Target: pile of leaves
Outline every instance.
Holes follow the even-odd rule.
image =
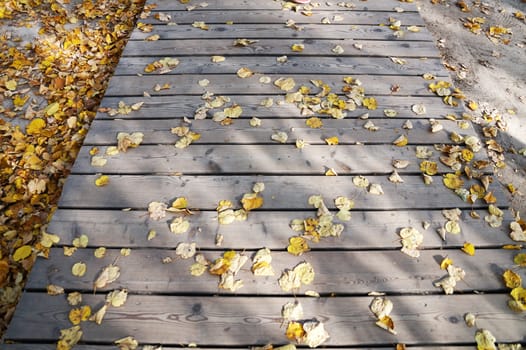
[[[40,242],[40,237],[58,201],[64,180],[67,175],[98,106],[130,32],[144,4],[144,0],[109,0],[102,3],[85,0],[75,5],[68,1],[40,0],[17,1],[13,0],[0,0],[0,69],[0,112],[4,117],[0,121],[0,133],[2,148],[0,154],[0,182],[0,335],[4,331],[13,312],[27,275],[37,255],[47,256],[48,248]],[[24,41],[23,35],[28,32],[36,33],[34,38]]]

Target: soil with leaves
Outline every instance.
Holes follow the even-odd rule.
[[[107,85],[129,35],[144,4],[143,0],[70,1],[66,0],[0,0],[0,135],[1,139],[0,164],[0,336],[6,328],[15,308],[28,273],[38,255],[47,255],[47,250],[41,240],[41,235],[58,202],[63,184],[103,96]]]

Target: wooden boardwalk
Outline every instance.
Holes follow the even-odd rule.
[[[434,145],[467,147],[453,141],[452,135],[475,136],[472,125],[462,120],[463,108],[446,105],[427,85],[450,78],[414,4],[390,0],[353,1],[349,8],[336,1],[306,10],[282,9],[281,1],[211,0],[205,8],[200,1],[156,0],[157,7],[141,23],[152,28],[150,33],[135,29],[102,102],[103,111],[145,102],[139,109],[115,115],[101,111],[97,116],[64,188],[62,199],[47,231],[61,237],[48,258],[37,260],[1,349],[53,349],[62,329],[73,327],[68,317],[72,308],[64,295],[49,296],[45,289],[51,284],[82,293],[82,303],[95,311],[104,305],[108,291],[127,288],[128,298],[123,307],[109,307],[101,325],[88,320],[80,323],[83,335],[76,348],[84,350],[113,349],[115,340],[132,335],[140,344],[173,349],[195,344],[201,348],[236,348],[289,343],[281,310],[286,302],[300,301],[304,311],[303,320],[320,320],[331,337],[321,345],[336,348],[386,348],[402,342],[412,348],[472,349],[478,327],[491,331],[500,343],[526,343],[526,313],[515,313],[508,308],[509,292],[502,280],[502,273],[509,268],[526,277],[512,261],[517,251],[501,249],[502,245],[515,243],[509,238],[510,215],[505,194],[495,180],[489,187],[504,215],[502,226],[492,229],[485,221],[489,206],[483,199],[469,204],[443,185],[443,174],[455,172],[438,159],[443,155]],[[310,80],[322,80],[340,100],[349,101],[342,91],[347,76],[360,80],[366,97],[375,97],[378,108],[369,110],[359,105],[340,120],[315,112],[324,121],[321,128],[309,128],[297,102],[285,102],[286,92],[273,84],[279,77],[295,79],[294,93],[301,86],[310,87],[310,98],[321,91]],[[189,273],[194,259],[180,259],[174,249],[181,243],[195,242],[199,252],[212,262],[231,249],[250,258],[263,246],[272,250],[274,276],[254,276],[250,259],[235,277],[245,284],[235,293],[218,287],[219,277],[206,272],[197,278]],[[351,220],[339,222],[345,226],[340,237],[322,238],[319,243],[308,242],[312,250],[296,257],[286,252],[290,237],[300,234],[290,228],[291,220],[316,216],[316,209],[307,203],[310,195],[322,195],[327,206],[335,214],[334,198],[344,196],[354,200]],[[216,208],[220,200],[230,200],[238,210],[241,199],[257,182],[265,184],[263,207],[249,212],[247,220],[225,225],[218,224]],[[178,236],[170,231],[170,223],[182,214],[170,213],[160,220],[150,219],[147,206],[154,201],[170,205],[178,197],[185,197],[194,214],[186,217],[191,227]],[[396,336],[376,326],[370,307],[373,292],[382,292],[392,302]],[[312,283],[287,292],[277,284],[282,272],[304,261],[311,264],[316,274]],[[448,274],[439,264],[447,256],[467,273],[449,296],[433,284]],[[400,229],[413,226],[424,235],[418,259],[400,253]],[[114,155],[105,155],[121,132],[145,134],[139,146]],[[425,185],[415,147],[427,146],[437,167],[432,183]],[[460,234],[447,234],[444,241],[437,232],[447,222],[442,209],[461,208]],[[193,120],[195,111],[204,104],[207,92],[230,99],[224,105],[209,111],[206,119]],[[201,137],[186,148],[173,147],[179,138],[171,130],[184,124]],[[120,267],[120,278],[94,291],[94,281],[110,263]],[[165,57],[178,58],[179,64],[170,71],[145,73],[144,67]],[[244,110],[239,118],[220,123],[212,120],[213,113],[238,104]],[[72,256],[65,256],[62,248],[84,233],[89,239],[87,247],[78,249]],[[383,188],[381,196],[353,184],[358,175]],[[390,182],[394,160],[409,160],[409,166],[397,170],[404,183]],[[73,264],[84,261],[88,271],[81,277],[71,275]],[[102,167],[91,166],[95,147],[108,162]],[[466,327],[464,315],[470,312],[477,316],[476,328]],[[460,249],[466,241],[478,248],[472,257]],[[461,168],[486,159],[484,148]],[[280,144],[270,137],[280,131],[288,133],[288,140]],[[103,174],[109,176],[109,184],[98,188],[94,182]],[[233,46],[236,39],[250,39],[256,42],[244,47]],[[392,144],[400,135],[406,135],[409,144],[400,147]],[[256,74],[243,79],[235,73],[246,67]],[[444,129],[431,133],[430,119],[438,121]],[[107,248],[103,258],[93,257],[98,246]],[[326,139],[337,135],[340,144],[327,146]],[[290,50],[295,43],[305,45],[301,53]],[[426,114],[412,112],[420,104],[425,106]],[[295,146],[297,138],[308,144],[302,150]],[[368,121],[378,128],[375,132],[363,127]],[[225,56],[224,62],[212,62],[211,56]],[[260,118],[261,126],[251,126],[252,117]],[[284,26],[291,19],[301,30]],[[122,256],[121,248],[131,248],[129,256]],[[307,291],[316,291],[321,297],[306,296]],[[288,61],[279,63],[276,58],[286,54]],[[161,40],[144,40],[157,33]],[[465,189],[479,180],[466,180]],[[330,168],[339,176],[325,176]],[[202,20],[209,30],[197,28]],[[481,176],[492,176],[486,167]],[[426,72],[436,79],[424,80]],[[413,128],[403,128],[408,119]]]

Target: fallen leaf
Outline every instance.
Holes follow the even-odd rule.
[[[194,257],[196,253],[196,243],[192,242],[193,243],[184,243],[182,242],[177,245],[175,252],[175,254],[183,259],[188,259]]]
[[[81,338],[83,334],[82,330],[81,330],[80,326],[76,325],[76,326],[66,329],[60,329],[60,337],[57,343],[57,350],[69,350],[73,348],[77,344]]]
[[[521,287],[522,283],[522,281],[520,275],[513,271],[508,269],[509,270],[505,270],[502,276],[505,284],[507,288],[513,289],[519,287]]]
[[[97,289],[104,288],[109,284],[115,281],[119,278],[120,274],[120,267],[116,265],[111,264],[104,267],[99,274],[97,278],[94,282],[94,287],[95,291]]]
[[[127,289],[124,289],[120,290],[115,290],[109,293],[106,297],[106,302],[112,306],[115,307],[120,307],[124,305],[127,300],[128,293]]]
[[[462,251],[471,256],[475,255],[475,246],[471,243],[467,242],[466,241],[461,249]]]
[[[119,349],[120,350],[136,350],[139,344],[137,340],[131,336],[129,336],[124,338],[119,339],[114,342]]]
[[[291,254],[297,256],[301,255],[306,252],[310,250],[310,249],[306,240],[306,239],[300,236],[294,236],[290,238],[289,239],[289,244],[287,248],[287,251]]]
[[[252,72],[249,68],[243,67],[239,69],[236,74],[237,74],[238,77],[243,78],[247,78],[252,76],[253,74],[254,76],[254,72]]]
[[[87,268],[86,264],[81,262],[76,262],[72,267],[71,271],[74,276],[81,277],[86,273]]]
[[[88,306],[83,306],[80,308],[75,308],[70,310],[68,318],[73,325],[77,325],[84,321],[86,321],[90,318],[91,314],[91,308]]]
[[[170,231],[175,234],[181,234],[187,232],[190,226],[190,223],[182,217],[176,217],[170,224]]]
[[[485,329],[478,329],[475,335],[475,339],[477,343],[477,350],[497,350],[497,348],[495,344],[496,339],[491,333],[491,332]]]
[[[13,260],[13,261],[17,262],[25,259],[29,257],[32,253],[32,247],[29,245],[24,245],[16,249],[12,256]]]

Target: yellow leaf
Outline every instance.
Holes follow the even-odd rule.
[[[58,102],[54,102],[54,103],[49,104],[44,110],[47,116],[51,116],[58,112],[60,106]]]
[[[5,86],[8,90],[12,91],[16,90],[17,86],[17,81],[13,79],[5,82]]]
[[[323,123],[321,119],[317,117],[312,117],[308,119],[307,119],[305,123],[308,126],[311,128],[321,128],[323,125]]]
[[[455,174],[449,173],[444,176],[443,181],[444,184],[447,188],[452,189],[457,189],[461,188],[464,184],[464,180],[462,180],[459,176]],[[421,171],[422,169],[422,164],[421,166]]]
[[[399,147],[403,147],[407,145],[408,143],[408,138],[404,135],[400,135],[394,142],[393,140],[393,144]]]
[[[337,172],[332,168],[331,168],[327,169],[327,170],[324,175],[327,176],[338,176]]]
[[[430,161],[422,161],[420,164],[420,170],[426,174],[427,175],[432,176],[436,174],[438,170],[438,167],[436,162]]]
[[[526,267],[526,253],[520,253],[516,255],[515,255],[514,259],[514,263],[522,267]]]
[[[291,46],[292,51],[297,52],[302,52],[304,49],[304,45],[302,44],[296,43]]]
[[[23,97],[17,94],[18,95],[13,96],[13,103],[15,107],[23,107],[29,98],[29,95],[23,96]]]
[[[368,98],[364,98],[362,102],[364,106],[365,107],[370,110],[375,110],[377,107],[377,102],[375,98],[374,97],[370,97]]]
[[[254,73],[249,68],[243,67],[237,71],[237,73],[238,77],[243,78],[247,78],[253,75]]]
[[[475,255],[475,246],[471,243],[467,242],[466,241],[461,249],[463,251],[467,254],[471,256]]]
[[[301,323],[297,322],[290,322],[287,327],[286,334],[286,335],[288,339],[296,341],[302,339],[305,334],[305,332]]]
[[[475,335],[475,339],[477,343],[477,350],[496,350],[497,348],[495,344],[496,339],[491,333],[491,332],[485,329],[478,329]]]
[[[86,264],[81,262],[76,262],[72,267],[72,273],[74,276],[81,277],[85,274],[87,269]]]
[[[16,250],[13,255],[13,260],[16,262],[23,260],[30,256],[32,253],[32,247],[29,245],[23,245]]]
[[[470,110],[475,111],[478,109],[478,105],[475,101],[471,100],[470,100],[467,105]]]
[[[215,55],[211,57],[211,61],[214,63],[219,63],[225,61],[226,58],[223,56],[221,56]]]
[[[390,316],[384,316],[376,322],[376,325],[381,328],[386,330],[393,334],[397,334],[395,330],[394,329],[394,322],[391,318]]]
[[[76,326],[66,329],[60,329],[60,338],[57,344],[57,350],[69,350],[73,348],[79,341],[83,334],[82,330],[81,330],[80,326],[76,325]]]
[[[251,211],[251,210],[260,208],[263,204],[263,198],[258,196],[254,193],[249,193],[251,194],[245,194],[241,201],[243,208],[247,211]]]
[[[339,144],[339,140],[337,136],[333,136],[333,137],[326,138],[325,140],[328,145],[337,145]]]
[[[86,305],[87,306],[82,306],[81,308],[77,308],[70,310],[69,317],[70,322],[74,325],[76,325],[80,324],[80,322],[88,320],[91,315],[91,309],[90,307]]]
[[[518,244],[508,244],[510,245],[506,245],[502,246],[502,249],[511,250],[520,250],[522,249],[522,245]]]
[[[447,257],[443,259],[440,264],[440,268],[443,270],[447,270],[448,266],[453,265],[453,260]]]
[[[109,184],[109,180],[110,180],[109,176],[105,175],[102,175],[95,180],[95,185],[99,187],[105,186]]]
[[[186,198],[184,197],[177,197],[172,204],[172,208],[177,209],[184,209],[188,207],[188,203]]]
[[[506,287],[513,289],[521,286],[522,283],[520,275],[508,269],[509,270],[504,271],[503,275],[502,276]]]
[[[307,242],[305,238],[298,236],[294,236],[289,239],[289,244],[287,248],[288,252],[293,255],[298,256],[310,250],[310,249]]]
[[[29,135],[35,135],[40,134],[42,130],[46,127],[46,121],[40,118],[35,118],[27,125],[26,129],[26,133]]]

